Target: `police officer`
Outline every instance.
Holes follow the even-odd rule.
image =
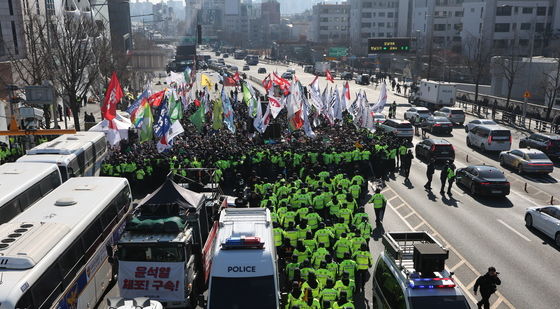
[[[450,161],[448,161],[447,175],[448,185],[448,194],[451,195],[451,190],[453,183],[455,180],[455,165]]]
[[[387,201],[383,194],[381,194],[381,190],[380,188],[376,188],[375,193],[370,200],[370,203],[373,203],[375,213],[376,217],[376,223],[379,224],[383,219],[383,217]]]
[[[431,190],[431,184],[434,172],[435,172],[435,161],[436,160],[432,159],[428,162],[426,174],[427,178],[427,182],[424,186],[426,189]]]
[[[358,270],[356,279],[358,282],[358,288],[363,291],[365,284],[367,280],[368,270],[372,265],[372,257],[370,253],[366,244],[362,244],[360,250],[354,253],[354,258],[356,262],[357,266],[357,270]]]
[[[440,193],[442,196],[445,192],[445,185],[447,181],[449,172],[449,162],[446,162],[441,171],[440,176],[441,186]]]

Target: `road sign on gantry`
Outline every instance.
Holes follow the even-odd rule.
[[[411,42],[411,38],[388,38],[384,39],[368,39],[368,54],[398,53],[406,53],[410,51]]]

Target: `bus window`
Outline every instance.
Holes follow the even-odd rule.
[[[53,302],[62,292],[60,282],[62,281],[56,265],[52,265],[36,282],[31,289],[31,293],[33,297],[33,301],[36,305],[36,308],[48,308]]]
[[[58,165],[59,171],[61,175],[62,182],[64,182],[69,179],[68,170],[66,166],[64,166],[60,165],[59,167]]]
[[[12,200],[0,207],[0,224],[6,223],[19,214],[20,212],[18,200],[17,198],[12,199]]]
[[[15,308],[22,309],[30,309],[34,308],[33,303],[33,301],[31,295],[29,291],[27,291],[19,300],[16,305]]]
[[[65,252],[64,252],[58,260],[60,271],[63,277],[63,284],[64,288],[68,287],[74,278],[76,273],[81,267],[84,263],[83,256],[83,252],[84,252],[82,244],[78,238]]]
[[[97,239],[101,236],[102,232],[102,230],[98,220],[96,220],[89,226],[87,230],[85,230],[82,237],[84,248],[86,251],[90,249],[95,243]]]

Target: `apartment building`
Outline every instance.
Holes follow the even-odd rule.
[[[412,1],[408,0],[349,0],[350,8],[350,33],[352,50],[354,54],[363,55],[367,53],[367,47],[368,39],[373,38],[408,37],[410,34],[410,24],[412,9]]]
[[[323,3],[314,5],[312,9],[312,18],[311,25],[308,36],[308,40],[315,43],[340,44],[348,45],[350,38],[349,32],[350,24],[349,18],[350,16],[350,6],[346,1],[339,4],[331,4]]]

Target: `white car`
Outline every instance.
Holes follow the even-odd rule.
[[[418,118],[422,119],[426,119],[430,116],[430,112],[427,108],[423,107],[412,107],[405,111],[404,115],[404,119],[414,121]]]
[[[376,113],[372,112],[373,120],[373,121],[376,125],[378,123],[382,123],[386,120],[386,116],[384,114],[380,113]]]
[[[559,204],[554,206],[536,207],[527,208],[525,218],[525,222],[526,226],[530,228],[534,228],[542,232],[553,239],[556,245],[560,247],[560,208]]]
[[[498,125],[497,123],[492,120],[484,119],[475,119],[466,124],[464,128],[465,128],[465,132],[467,133],[475,127],[479,125]]]

